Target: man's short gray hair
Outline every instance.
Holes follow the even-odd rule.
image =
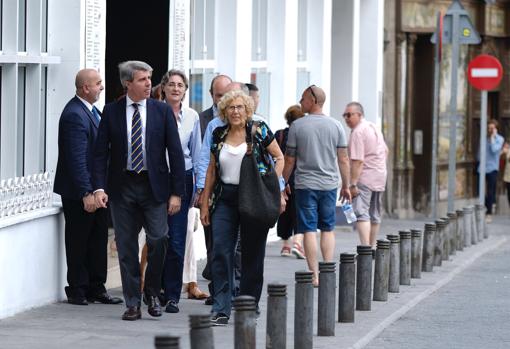
[[[363,106],[358,102],[355,101],[348,103],[346,107],[350,107],[352,106],[357,107],[360,113],[360,114],[364,116],[364,111]]]
[[[142,61],[126,61],[118,64],[120,81],[123,87],[126,88],[126,81],[133,82],[135,71],[147,71],[152,73],[153,69],[150,65]]]

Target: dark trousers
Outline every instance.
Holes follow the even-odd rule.
[[[496,191],[497,181],[498,171],[493,171],[489,173],[486,173],[486,192],[485,205],[487,209],[487,214],[492,214],[492,207],[493,205],[496,201]]]
[[[509,182],[505,182],[506,186],[507,194],[507,199],[510,206],[510,184]]]
[[[277,226],[277,234],[282,240],[287,240],[294,235],[297,231],[297,220],[295,203],[295,199],[294,188],[292,188],[291,194],[287,200],[286,211],[282,212],[278,219]]]
[[[108,238],[107,215],[106,209],[99,209],[93,213],[89,213],[84,210],[82,200],[73,200],[62,198],[63,209],[65,220],[65,240],[67,268],[67,279],[68,285],[65,289],[67,297],[83,297],[96,295],[106,291],[104,285],[107,275],[107,254],[106,250]]]
[[[178,213],[168,217],[168,247],[165,260],[163,275],[163,285],[165,301],[173,300],[178,303],[180,299],[182,284],[186,238],[188,219],[188,212],[191,200],[193,189],[193,176],[192,169],[186,172],[185,184],[186,186],[186,193],[181,202],[181,209]]]
[[[242,270],[240,282],[240,294],[254,296],[257,303],[260,299],[263,285],[263,278],[265,251],[268,229],[262,228],[255,222],[249,222],[241,219],[238,208],[238,186],[224,184],[222,193],[212,214],[212,226],[214,238],[212,262],[213,293],[214,301],[212,309],[212,313],[223,313],[230,316],[231,311],[232,291],[234,287],[234,276],[235,252],[239,230],[241,238],[241,258]]]
[[[161,280],[167,244],[167,202],[158,202],[154,199],[147,174],[143,172],[139,175],[127,173],[123,175],[120,196],[110,200],[111,210],[115,232],[124,298],[128,307],[140,306],[141,302],[139,253],[138,236],[142,227],[145,228],[148,250],[147,259],[147,267],[145,275],[145,293],[150,296],[158,296],[161,288]]]

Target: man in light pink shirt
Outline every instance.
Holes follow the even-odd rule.
[[[373,123],[364,119],[364,113],[362,105],[357,102],[352,102],[347,105],[343,116],[348,126],[352,130],[348,146],[349,156],[351,163],[351,183],[350,190],[353,201],[353,208],[357,218],[356,228],[359,234],[361,244],[375,247],[377,236],[381,221],[381,198],[385,188],[387,173],[386,161],[388,149],[381,132]]]

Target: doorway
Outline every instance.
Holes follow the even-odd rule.
[[[414,201],[413,204],[415,210],[426,213],[430,201],[432,136],[433,94],[434,60],[434,47],[430,42],[430,35],[418,35],[415,47],[414,81],[413,86],[414,109],[412,119],[413,131],[412,136],[414,173],[413,194]]]
[[[161,78],[168,68],[169,30],[169,12],[170,0],[147,1],[137,0],[124,0],[122,1],[107,1],[106,10],[106,43],[105,66],[105,78],[106,82],[105,91],[106,102],[112,102],[124,93],[119,80],[118,63],[129,60],[140,60],[149,64],[153,69],[152,81],[154,86],[160,82]]]

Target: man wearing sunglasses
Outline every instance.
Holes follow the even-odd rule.
[[[353,208],[357,218],[356,226],[360,239],[361,245],[371,245],[374,250],[381,221],[381,198],[385,188],[387,173],[386,161],[388,149],[381,132],[373,123],[364,119],[364,113],[362,105],[356,101],[347,104],[343,117],[347,125],[352,130],[348,146],[351,172],[351,181],[350,190],[353,200]]]
[[[325,93],[320,87],[313,85],[304,90],[300,103],[302,111],[308,115],[294,121],[290,127],[288,137],[283,175],[286,183],[296,166],[294,183],[297,219],[297,233],[304,233],[304,246],[309,269],[314,273],[313,284],[318,286],[317,245],[316,234],[318,228],[321,232],[321,240],[320,244],[323,260],[327,262],[333,261],[335,246],[334,228],[336,220],[335,216],[338,184],[342,178],[341,196],[350,202],[349,181],[349,161],[346,148],[347,144],[345,133],[342,124],[331,117],[324,115],[322,110],[325,100]]]

